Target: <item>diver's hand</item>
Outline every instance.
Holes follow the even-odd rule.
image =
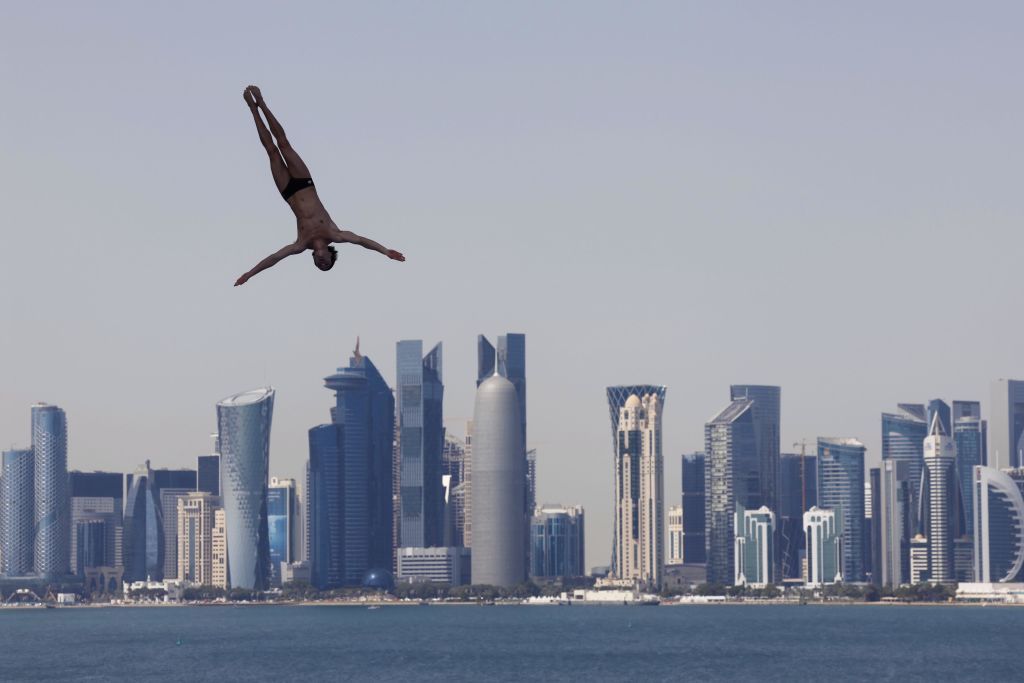
[[[390,259],[402,262],[406,260],[403,254],[395,250],[389,250],[385,253]]]

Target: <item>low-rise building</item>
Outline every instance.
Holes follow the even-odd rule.
[[[405,582],[424,582],[441,583],[454,586],[470,583],[470,550],[467,548],[457,547],[401,547],[397,549],[398,579]]]

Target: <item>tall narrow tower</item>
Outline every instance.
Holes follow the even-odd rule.
[[[956,448],[946,421],[941,412],[935,411],[931,418],[928,435],[924,441],[924,457],[925,469],[922,489],[925,497],[922,513],[925,533],[928,543],[929,581],[947,583],[956,581],[954,565],[953,542],[954,521],[952,517],[958,492],[958,482],[956,474]]]
[[[34,560],[35,574],[52,579],[70,573],[70,496],[67,463],[67,426],[65,412],[57,406],[38,404],[31,407],[32,447],[34,455],[34,492],[35,526]]]

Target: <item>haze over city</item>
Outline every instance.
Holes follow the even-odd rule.
[[[272,475],[301,478],[309,428],[328,419],[332,396],[321,380],[346,361],[356,341],[392,384],[398,339],[444,342],[445,426],[460,436],[474,406],[476,334],[526,333],[529,445],[538,449],[538,498],[587,508],[587,565],[607,565],[611,546],[612,464],[606,385],[665,383],[664,448],[667,501],[678,495],[679,453],[702,449],[704,422],[727,403],[732,382],[782,386],[782,445],[826,435],[859,437],[877,462],[881,411],[931,398],[979,400],[987,413],[991,379],[1023,376],[1016,302],[1023,207],[1017,165],[1022,153],[1020,6],[1007,4],[968,14],[951,3],[909,3],[896,7],[625,6],[591,2],[562,4],[350,6],[288,12],[256,2],[242,14],[222,6],[23,5],[6,8],[0,30],[4,99],[0,194],[4,223],[0,270],[5,332],[0,347],[0,439],[28,444],[28,405],[44,400],[63,406],[69,418],[69,468],[129,471],[147,458],[162,467],[189,466],[210,449],[216,400],[267,383],[277,388],[271,448]],[[301,255],[233,289],[235,277],[294,237],[294,220],[276,195],[240,92],[258,82],[315,176],[320,194],[339,224],[404,251],[404,265],[346,247],[332,273],[320,273]]]

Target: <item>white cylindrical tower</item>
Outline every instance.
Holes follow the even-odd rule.
[[[475,403],[472,460],[472,518],[473,540],[471,562],[473,583],[500,586],[513,586],[525,580],[524,523],[525,478],[519,404],[514,385],[508,380],[496,374],[480,384],[477,390]]]

